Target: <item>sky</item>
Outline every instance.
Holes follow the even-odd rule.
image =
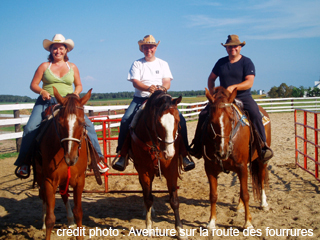
[[[51,40],[56,33],[64,34],[65,38],[74,40],[75,47],[68,55],[71,62],[79,68],[84,93],[93,88],[93,93],[105,93],[127,91],[134,91],[132,83],[127,80],[128,71],[134,61],[143,57],[137,42],[150,33],[160,42],[155,56],[168,62],[174,79],[173,78],[170,91],[203,90],[207,87],[207,79],[216,61],[227,54],[221,43],[225,43],[229,34],[237,34],[241,42],[246,40],[246,45],[241,49],[241,54],[250,58],[256,66],[256,76],[252,90],[263,90],[268,91],[274,86],[278,87],[282,83],[298,87],[312,87],[320,78],[320,0],[219,0],[215,1],[205,0],[163,0],[159,1],[131,0],[77,0],[59,1],[13,0],[11,1],[0,1],[0,48],[1,52],[0,65],[0,96],[4,94],[37,97],[30,89],[30,84],[37,67],[43,62],[47,61],[48,52],[43,48],[42,43],[45,38]]]

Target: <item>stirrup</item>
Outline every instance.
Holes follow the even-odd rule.
[[[25,165],[27,166],[26,172],[27,170],[27,174],[25,175],[21,175],[20,173],[21,167],[25,166],[23,165],[21,166],[17,166],[15,170],[15,175],[19,178],[23,179],[27,179],[30,175],[30,166]]]
[[[267,164],[272,157],[273,157],[273,153],[272,149],[267,146],[267,144],[265,144],[265,145],[261,150],[261,161],[265,164]]]
[[[188,154],[189,159],[188,157],[187,159],[187,156],[183,157],[181,155],[182,160],[183,170],[186,172],[191,170],[195,168],[195,164],[190,155]]]

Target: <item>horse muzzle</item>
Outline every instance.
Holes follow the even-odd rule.
[[[77,163],[78,159],[78,155],[76,156],[71,157],[69,154],[65,154],[65,161],[68,166],[73,166]]]
[[[175,151],[174,144],[166,144],[166,148],[162,151],[163,153],[163,155],[166,160],[170,160],[174,157],[175,153]]]

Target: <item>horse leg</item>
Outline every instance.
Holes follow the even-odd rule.
[[[243,212],[244,212],[244,204],[241,198],[239,198],[239,202],[237,208],[237,212],[240,212],[238,213]]]
[[[44,239],[48,240],[50,239],[51,233],[55,223],[56,218],[54,214],[55,202],[55,192],[57,188],[50,180],[46,180],[44,184],[45,197],[46,209],[45,223],[46,229],[46,238]]]
[[[211,212],[211,213],[208,225],[207,223],[207,228],[211,230],[215,229],[216,227],[216,218],[217,220],[216,213],[216,204],[218,196],[217,189],[217,175],[219,175],[215,172],[213,173],[211,169],[209,170],[206,166],[206,171],[210,186],[210,194]]]
[[[82,223],[83,213],[81,199],[82,197],[82,193],[84,188],[85,178],[84,174],[81,174],[83,175],[79,177],[79,180],[77,184],[74,188],[74,205],[73,214],[76,221],[77,227],[80,229],[82,227]],[[78,236],[77,239],[83,239],[83,236]]]
[[[259,161],[259,180],[261,183],[261,203],[260,207],[265,211],[268,211],[270,209],[268,203],[267,204],[267,199],[265,191],[265,184],[268,184],[268,173],[267,164],[263,164],[263,163]]]
[[[143,173],[141,177],[139,173],[139,180],[143,190],[143,194],[144,202],[146,210],[146,229],[148,230],[149,234],[150,237],[152,235],[152,229],[152,207],[153,203],[152,188],[153,175],[152,175],[149,173]]]
[[[42,228],[44,231],[46,228],[45,220],[46,216],[46,204],[45,200],[43,200],[42,207],[42,219],[43,223]]]
[[[72,228],[76,226],[75,221],[74,223],[74,218],[71,207],[68,197],[68,194],[64,194],[66,195],[61,195],[61,196],[66,208],[68,224],[68,227],[72,227]]]
[[[177,238],[186,240],[187,238],[187,236],[183,236],[181,235],[181,231],[183,228],[183,226],[180,219],[179,208],[179,202],[177,184],[177,180],[178,176],[171,176],[173,175],[165,177],[167,178],[167,185],[170,197],[170,203],[172,210],[173,208],[175,219],[175,226],[177,233]]]
[[[43,184],[41,184],[40,187],[39,192],[39,196],[42,201],[42,229],[45,230],[46,228],[45,222],[46,214],[46,208],[45,193]]]
[[[251,222],[252,218],[249,209],[249,196],[247,183],[248,177],[248,171],[246,165],[245,165],[243,166],[242,166],[238,174],[240,182],[240,197],[244,205],[245,211],[245,224],[243,228],[253,228],[253,226]]]

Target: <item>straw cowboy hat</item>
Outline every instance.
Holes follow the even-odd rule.
[[[239,46],[239,45],[243,47],[246,44],[245,41],[241,43],[239,39],[238,35],[228,35],[228,38],[225,44],[221,43],[221,45],[225,47],[228,46]]]
[[[140,51],[142,52],[142,46],[145,45],[154,45],[158,46],[160,42],[159,40],[157,44],[155,38],[151,35],[146,35],[143,40],[139,40],[138,42]]]
[[[69,39],[66,40],[64,36],[61,34],[56,34],[51,41],[47,39],[43,40],[43,47],[48,51],[50,51],[50,47],[52,44],[59,43],[63,44],[67,46],[67,52],[69,52],[74,48],[74,44],[73,40]]]

